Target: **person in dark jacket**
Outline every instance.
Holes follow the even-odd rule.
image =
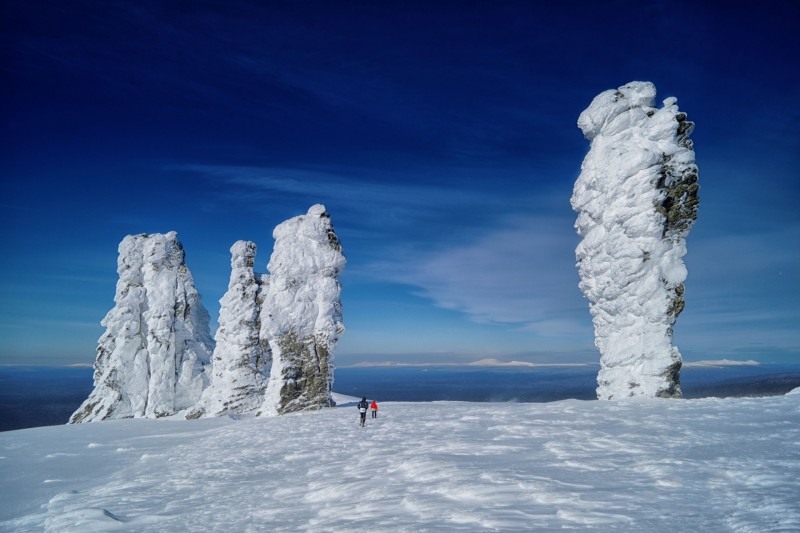
[[[366,397],[362,397],[362,399],[357,405],[360,415],[360,425],[364,428],[366,421],[366,415],[369,404],[368,403]]]

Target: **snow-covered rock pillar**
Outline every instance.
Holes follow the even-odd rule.
[[[595,344],[602,355],[597,393],[600,400],[639,396],[660,397],[680,397],[679,372],[682,362],[678,349],[672,345],[672,328],[684,305],[684,281],[688,273],[682,259],[686,252],[685,238],[696,219],[698,203],[697,167],[690,135],[694,127],[678,109],[675,97],[666,99],[661,108],[653,108],[656,89],[650,82],[632,82],[622,87],[599,94],[579,117],[578,125],[591,145],[574,188],[571,205],[578,214],[575,227],[582,240],[576,250],[581,290],[589,301],[595,332]]]
[[[339,241],[331,224],[330,216],[323,205],[313,205],[306,214],[292,218],[277,226],[273,233],[275,245],[268,267],[270,274],[261,313],[261,339],[268,339],[272,354],[272,366],[261,414],[272,415],[335,405],[331,395],[334,351],[339,337],[344,331],[340,299],[341,288],[338,279],[346,263]]]
[[[100,323],[107,329],[99,340],[94,376],[95,389],[70,419],[70,423],[122,418],[167,416],[194,405],[199,399],[207,383],[204,367],[209,361],[213,346],[209,330],[209,316],[194,285],[191,273],[185,264],[183,250],[175,232],[126,236],[119,246],[118,271],[119,275],[114,306]]]
[[[228,291],[220,301],[219,327],[215,335],[216,345],[212,359],[211,383],[203,392],[201,400],[185,417],[192,419],[203,417],[237,414],[255,411],[262,405],[271,362],[268,344],[260,339],[260,307],[262,298],[260,276],[253,271],[257,245],[249,241],[237,241],[231,248],[231,273]]]

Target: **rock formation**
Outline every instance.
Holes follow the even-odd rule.
[[[255,243],[240,240],[232,246],[231,275],[228,290],[222,298],[216,348],[209,334],[209,318],[184,261],[184,253],[175,233],[127,236],[119,246],[116,304],[101,322],[107,329],[99,341],[95,366],[95,389],[70,419],[70,423],[133,417],[163,417],[187,409],[187,419],[250,412],[272,415],[335,405],[331,395],[334,349],[344,329],[341,312],[339,276],[346,262],[324,205],[314,205],[307,214],[287,220],[274,230],[275,246],[268,268],[272,274],[262,276],[254,272]]]
[[[270,273],[261,311],[261,339],[268,339],[272,355],[272,365],[261,414],[270,415],[315,409],[335,405],[331,395],[334,349],[339,337],[344,331],[341,309],[339,276],[346,263],[340,244],[324,206],[314,204],[306,214],[285,221],[274,229],[275,246],[268,267]]]
[[[212,359],[212,368],[209,386],[205,389],[199,402],[186,416],[191,419],[195,418],[245,413],[254,411],[262,405],[271,362],[268,344],[259,338],[260,328],[261,289],[260,276],[253,271],[256,249],[255,242],[238,241],[231,248],[231,273],[228,291],[220,301],[219,327],[215,335],[216,345]]]
[[[677,348],[672,345],[672,328],[684,305],[684,281],[688,273],[682,259],[686,252],[685,238],[696,218],[698,203],[697,169],[690,135],[694,126],[678,108],[676,98],[665,99],[661,108],[652,107],[656,93],[653,83],[633,82],[622,87],[599,94],[579,117],[578,125],[591,145],[574,188],[571,205],[578,214],[575,227],[582,239],[576,250],[581,290],[589,302],[595,330],[595,344],[601,354],[601,369],[598,375],[598,398],[607,399],[637,396],[677,397],[681,395],[679,380],[681,357]]]
[[[119,275],[114,306],[100,323],[107,329],[99,340],[94,376],[95,389],[70,419],[70,423],[137,417],[155,418],[169,415],[195,405],[207,383],[204,368],[214,347],[209,332],[209,316],[194,285],[192,276],[184,261],[184,252],[175,232],[164,234],[126,236],[119,246],[118,271]]]

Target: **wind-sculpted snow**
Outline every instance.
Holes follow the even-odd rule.
[[[326,209],[321,205],[313,205],[306,214],[289,219],[276,227],[273,233],[275,240],[274,250],[268,265],[269,274],[261,311],[261,338],[268,340],[272,356],[272,366],[263,405],[260,412],[267,415],[279,414],[334,405],[331,395],[334,350],[339,337],[344,331],[340,300],[341,287],[338,278],[346,262]]]
[[[107,330],[99,339],[94,377],[95,387],[89,397],[71,417],[70,423],[134,417],[163,417],[195,405],[208,381],[203,370],[214,347],[209,332],[209,316],[194,285],[193,278],[184,261],[184,252],[175,232],[126,236],[119,246],[118,271],[119,275],[114,306],[101,323]]]
[[[261,292],[260,276],[253,270],[256,251],[255,243],[247,241],[238,241],[231,248],[231,275],[228,290],[221,300],[219,327],[215,336],[216,346],[214,350],[210,386],[204,390],[200,402],[187,414],[187,418],[194,418],[251,412],[259,408],[262,404],[271,361],[268,347],[259,337],[259,319]]]
[[[540,531],[573,530],[638,531],[800,531],[800,394],[764,398],[607,402],[570,400],[548,403],[381,403],[379,416],[360,429],[354,404],[289,416],[260,418],[249,415],[186,420],[122,420],[105,423],[46,427],[0,433],[0,531],[27,532],[112,531],[145,532],[333,531],[337,532]]]
[[[601,354],[601,369],[598,376],[598,398],[605,399],[644,396],[677,397],[681,395],[679,380],[681,357],[677,348],[672,345],[672,328],[684,305],[684,282],[687,272],[682,259],[686,252],[685,238],[696,218],[698,202],[697,170],[690,133],[694,127],[678,109],[675,98],[666,98],[661,109],[653,107],[655,87],[649,82],[632,82],[618,89],[602,92],[579,117],[578,124],[591,145],[575,185],[571,203],[578,215],[575,226],[582,239],[576,250],[581,290],[589,302],[595,330],[595,343]]]

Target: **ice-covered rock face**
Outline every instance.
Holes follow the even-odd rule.
[[[601,354],[601,369],[598,376],[598,399],[613,399],[637,396],[680,397],[679,373],[682,360],[678,349],[672,345],[672,328],[684,305],[684,282],[687,272],[682,259],[686,252],[685,238],[697,216],[698,198],[697,169],[690,135],[694,125],[678,109],[675,97],[666,99],[661,108],[654,108],[655,87],[649,82],[632,82],[618,89],[602,92],[579,117],[578,125],[592,145],[574,187],[571,205],[578,214],[575,226],[582,240],[576,250],[581,290],[589,302],[595,330],[595,343]]]
[[[231,273],[228,291],[220,301],[219,327],[216,333],[210,384],[204,391],[198,404],[185,415],[188,419],[252,412],[262,405],[271,362],[269,348],[266,341],[261,342],[259,315],[262,297],[260,276],[253,271],[257,245],[249,241],[238,241],[231,248]]]
[[[268,339],[273,358],[270,376],[261,413],[271,415],[335,405],[331,396],[334,350],[339,337],[344,331],[340,299],[341,288],[338,278],[346,263],[340,244],[324,206],[315,204],[306,214],[285,221],[274,229],[275,246],[268,267],[270,273],[261,312],[261,339]]]
[[[204,367],[209,361],[213,346],[209,330],[209,316],[194,285],[193,278],[184,261],[184,252],[175,232],[126,236],[119,246],[118,273],[115,304],[101,323],[107,329],[99,340],[94,376],[95,388],[88,398],[72,416],[69,423],[136,417],[154,418],[173,414],[196,403],[207,383]]]

